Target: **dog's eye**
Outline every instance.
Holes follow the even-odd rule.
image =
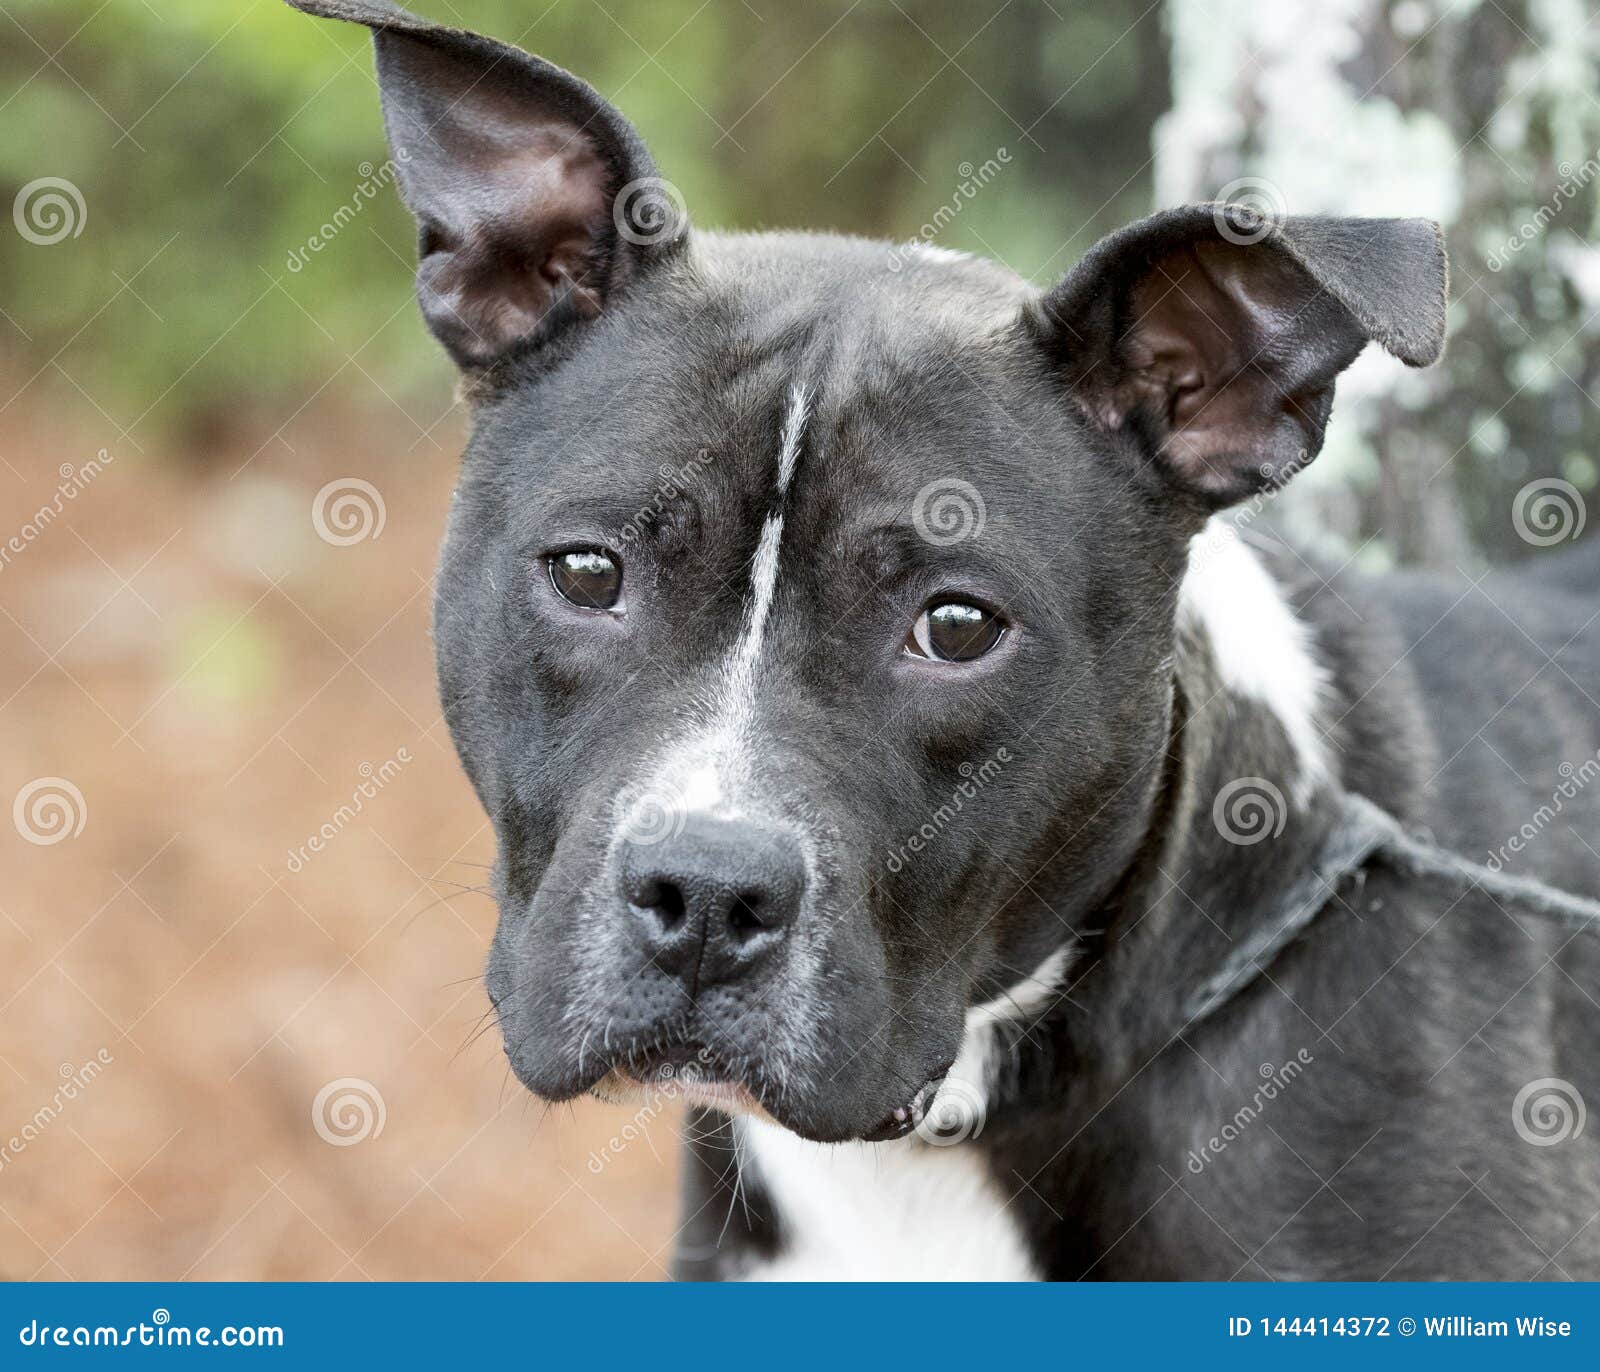
[[[935,603],[919,615],[906,641],[905,650],[914,655],[935,660],[963,662],[979,658],[993,649],[1005,632],[1005,622],[994,612],[969,602],[950,600]]]
[[[616,608],[621,598],[622,572],[620,565],[609,554],[597,549],[567,551],[549,558],[549,574],[553,586],[566,600],[582,608],[594,610],[608,610]]]

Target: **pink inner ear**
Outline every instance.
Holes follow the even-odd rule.
[[[549,289],[568,281],[583,290],[590,312],[599,312],[598,283],[588,282],[595,243],[608,217],[606,166],[587,139],[567,125],[549,125],[530,130],[528,144],[490,169],[485,190],[498,209],[485,231],[502,239],[507,251],[520,244],[524,256]]]
[[[1160,453],[1178,475],[1201,490],[1219,494],[1236,485],[1241,475],[1263,466],[1281,447],[1286,423],[1308,430],[1317,424],[1315,398],[1295,396],[1280,364],[1282,345],[1292,342],[1294,321],[1316,290],[1303,270],[1270,247],[1207,242],[1160,257],[1139,280],[1130,297],[1131,322],[1122,344],[1122,379],[1113,401],[1123,416],[1136,407],[1164,423],[1167,432]]]
[[[424,311],[438,330],[452,334],[459,351],[469,359],[487,362],[518,340],[534,334],[560,289],[569,289],[572,303],[585,318],[599,314],[602,299],[597,244],[609,214],[607,167],[587,138],[566,123],[503,123],[495,139],[483,139],[454,167],[454,175],[434,203],[441,233],[440,250],[426,257],[418,270]]]
[[[619,186],[649,170],[648,155],[628,142],[627,124],[598,95],[571,76],[516,50],[468,35],[426,28],[417,31],[379,28],[376,48],[385,115],[405,197],[423,230],[418,279],[419,302],[430,326],[462,366],[486,365],[546,330],[597,315],[624,270],[612,248],[611,198]]]

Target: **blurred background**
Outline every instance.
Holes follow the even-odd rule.
[[[297,15],[272,0],[0,0],[0,394],[0,796],[13,821],[0,826],[0,1273],[7,1278],[662,1278],[674,1228],[675,1111],[534,1105],[508,1076],[478,977],[494,918],[484,882],[492,838],[459,771],[435,701],[429,637],[430,578],[465,426],[450,367],[422,329],[412,298],[413,230],[390,182],[366,34]],[[816,0],[415,0],[418,12],[516,42],[578,72],[624,109],[701,225],[828,228],[982,252],[1046,284],[1103,233],[1164,203],[1226,197],[1273,212],[1430,215],[1445,225],[1452,257],[1451,351],[1431,372],[1365,357],[1341,384],[1327,450],[1272,514],[1340,558],[1474,571],[1593,534],[1600,316],[1600,33],[1583,0],[1333,0],[1265,5],[1234,0]]]

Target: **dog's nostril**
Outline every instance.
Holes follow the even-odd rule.
[[[763,895],[760,891],[748,890],[737,893],[731,902],[727,917],[730,928],[737,934],[746,936],[765,929],[767,925],[761,914]]]
[[[641,882],[634,894],[633,903],[638,907],[654,912],[664,927],[670,930],[683,920],[686,911],[686,901],[682,890],[675,882],[657,878],[649,878]]]
[[[649,844],[628,838],[617,848],[617,894],[627,906],[629,924],[658,970],[687,981],[690,991],[748,974],[759,964],[777,958],[785,936],[800,914],[807,890],[806,857],[797,839],[785,829],[693,812],[673,834]]]

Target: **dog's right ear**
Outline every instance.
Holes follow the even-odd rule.
[[[1315,458],[1323,443],[1337,377],[1371,340],[1411,366],[1427,366],[1439,357],[1446,336],[1447,268],[1439,227],[1427,220],[1262,216],[1239,204],[1176,206],[1102,238],[1027,317],[1054,359],[1077,408],[1141,464],[1128,473],[1151,474],[1193,519],[1278,486]]]
[[[427,324],[462,368],[478,371],[515,352],[536,348],[567,329],[596,316],[633,279],[686,242],[687,224],[672,188],[657,178],[649,154],[626,119],[582,80],[525,52],[481,36],[431,24],[382,0],[287,0],[293,7],[309,14],[358,22],[372,29],[384,118],[398,181],[419,228],[418,296]]]

